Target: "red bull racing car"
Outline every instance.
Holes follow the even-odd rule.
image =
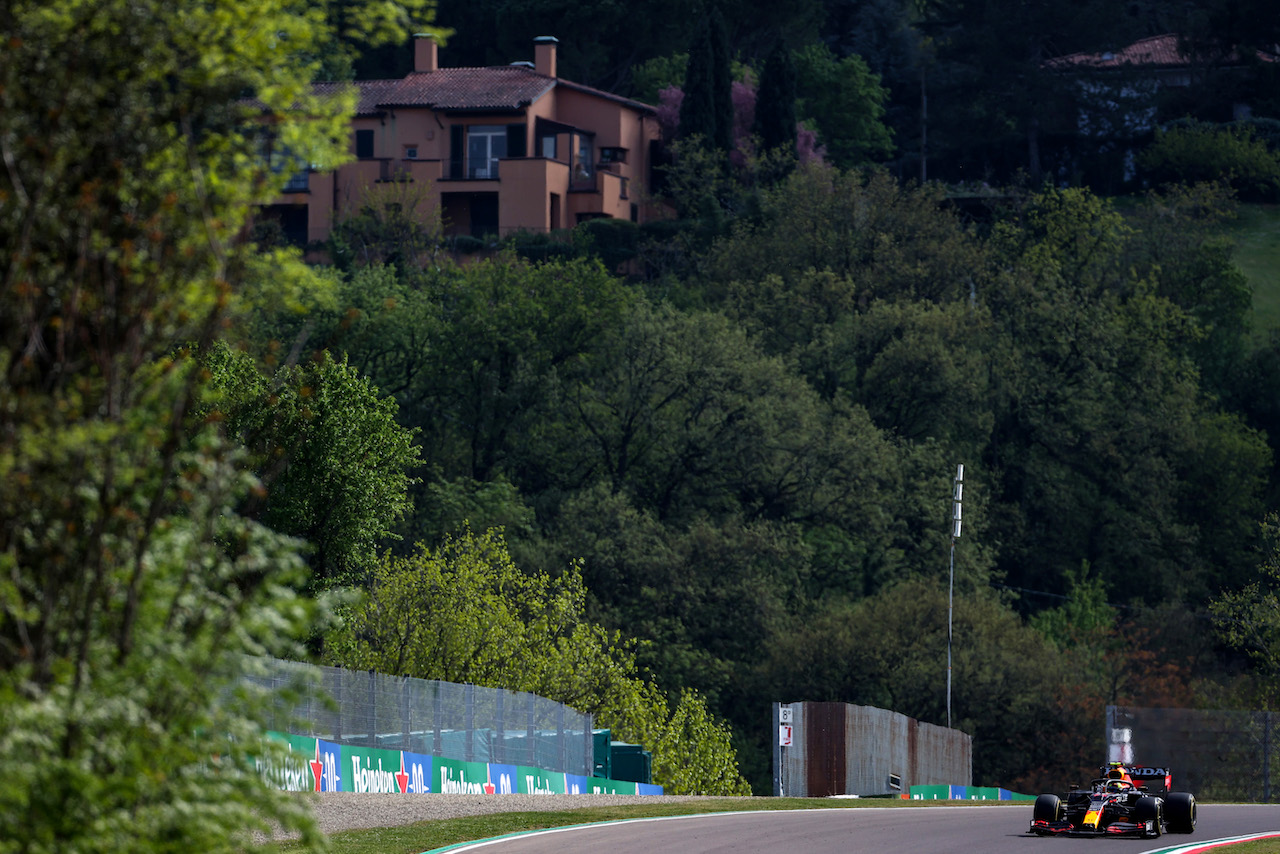
[[[1102,775],[1086,788],[1078,788],[1064,795],[1042,794],[1036,799],[1030,832],[1037,835],[1106,836],[1132,836],[1156,838],[1164,832],[1190,834],[1196,825],[1196,802],[1192,794],[1171,792],[1172,776],[1168,768],[1128,765],[1113,763],[1100,769]]]

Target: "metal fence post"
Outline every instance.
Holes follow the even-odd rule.
[[[782,786],[782,751],[780,733],[780,703],[774,701],[772,705],[772,725],[771,729],[773,769],[772,792],[773,797],[781,797],[783,793]]]
[[[368,685],[368,701],[369,709],[367,721],[369,732],[367,738],[367,744],[371,747],[377,747],[377,675],[374,671],[367,671]]]
[[[466,739],[464,751],[464,761],[474,761],[474,746],[476,735],[474,723],[474,714],[475,686],[467,683],[464,687],[464,727],[466,734]]]
[[[1270,774],[1271,732],[1271,715],[1270,711],[1264,711],[1263,754],[1263,803],[1271,803]]]
[[[400,750],[411,750],[411,707],[409,695],[409,687],[410,683],[408,677],[402,677],[397,680],[399,684],[399,696],[401,723]]]
[[[494,742],[491,753],[492,761],[501,764],[505,761],[505,741],[504,706],[505,690],[496,688],[494,729],[495,733]]]
[[[443,707],[442,686],[439,681],[433,681],[434,696],[433,709],[433,755],[442,756],[442,729]]]
[[[568,766],[568,746],[565,731],[565,707],[562,705],[557,705],[557,741],[559,760],[559,766],[556,770],[563,772]]]

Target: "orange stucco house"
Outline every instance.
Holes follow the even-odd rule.
[[[409,183],[422,188],[423,200],[441,214],[446,235],[503,236],[518,230],[540,232],[571,227],[589,218],[608,217],[643,221],[647,216],[640,189],[651,184],[652,149],[661,137],[655,112],[651,106],[557,77],[557,39],[545,35],[534,40],[534,61],[485,68],[440,68],[436,41],[428,35],[414,37],[414,70],[402,79],[357,81],[359,100],[350,142],[355,159],[332,172],[300,172],[264,213],[278,219],[291,240],[302,243],[327,239],[336,217],[369,202],[380,186]],[[321,83],[319,90],[344,85]]]

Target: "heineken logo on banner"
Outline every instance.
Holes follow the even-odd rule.
[[[406,793],[410,775],[405,769],[405,762],[401,751],[349,746],[344,746],[343,755],[350,771],[350,786],[345,790],[363,793]]]
[[[555,773],[532,767],[520,766],[518,770],[519,776],[519,792],[523,794],[534,794],[545,795],[566,793],[566,775],[562,773]]]
[[[438,792],[446,794],[493,794],[496,789],[489,777],[488,767],[486,763],[468,762],[436,758],[434,762],[439,783]]]
[[[285,745],[287,752],[271,749],[264,743],[263,755],[254,757],[255,766],[261,775],[279,789],[287,791],[313,791],[313,776],[308,767],[308,761],[314,749],[314,740],[310,739],[268,732],[267,740],[272,743]]]

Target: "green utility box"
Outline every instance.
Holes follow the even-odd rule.
[[[610,744],[611,779],[648,784],[652,783],[652,753],[639,745],[615,741]]]
[[[593,734],[593,776],[607,779],[611,778],[611,729],[594,729]]]

